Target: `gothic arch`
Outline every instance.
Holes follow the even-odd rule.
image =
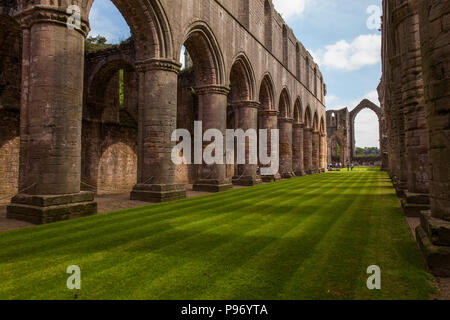
[[[304,120],[305,128],[312,128],[312,122],[311,113],[311,109],[309,105],[308,105],[305,111]]]
[[[266,73],[261,81],[261,83],[259,93],[259,101],[261,105],[261,110],[275,110],[274,97],[274,86],[272,78],[270,74],[271,73]]]
[[[173,51],[173,39],[171,29],[167,18],[163,8],[159,0],[111,0],[123,16],[130,27],[133,38],[136,40],[136,51],[139,59],[160,58],[174,59],[179,60],[176,56],[178,53]],[[82,19],[88,21],[89,14],[94,0],[83,0],[82,5]]]
[[[357,107],[350,112],[350,132],[351,142],[350,151],[351,157],[354,157],[356,152],[355,128],[355,120],[357,116],[361,111],[365,109],[369,109],[373,111],[377,115],[379,122],[379,128],[380,150],[381,154],[383,154],[382,145],[381,140],[383,135],[382,122],[382,112],[381,108],[377,106],[373,103],[367,99],[364,99]]]
[[[224,62],[222,52],[214,34],[206,22],[200,21],[195,21],[188,27],[185,38],[184,45],[189,53],[194,65],[195,76],[196,80],[196,86],[217,85],[226,85]]]
[[[300,97],[297,97],[296,101],[294,105],[294,123],[302,123],[303,121],[302,117],[303,113],[303,109]]]
[[[239,53],[235,59],[230,71],[231,95],[231,101],[242,101],[255,100],[255,81],[254,72],[251,64],[247,56],[243,53]]]
[[[279,111],[279,117],[282,118],[290,118],[291,116],[291,101],[289,92],[287,88],[288,87],[284,87],[280,95],[278,111]]]

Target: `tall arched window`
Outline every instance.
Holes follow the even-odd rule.
[[[270,3],[269,0],[265,0],[264,15],[264,41],[265,45],[270,52],[272,49],[272,8]]]
[[[288,47],[288,32],[286,24],[284,24],[283,27],[283,63],[289,70]]]
[[[239,3],[239,9],[238,7],[239,13],[239,20],[248,30],[250,26],[249,15],[249,10],[250,12],[249,5],[249,0],[240,0]]]

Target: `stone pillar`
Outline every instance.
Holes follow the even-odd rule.
[[[261,124],[260,129],[267,129],[267,134],[268,142],[267,150],[269,156],[271,153],[271,130],[274,129],[278,129],[278,116],[279,112],[274,110],[265,110],[261,112],[260,113]],[[281,179],[281,176],[278,172],[277,174],[268,176],[263,176],[261,177],[264,182],[272,182],[277,181]]]
[[[304,131],[304,169],[306,173],[307,174],[311,174],[313,169],[312,158],[313,143],[312,134],[312,129],[310,128],[305,128]]]
[[[246,156],[246,164],[237,164],[237,172],[233,178],[233,184],[243,186],[251,186],[262,183],[261,177],[257,173],[257,164],[249,164],[250,156],[249,158],[250,152],[255,153],[257,158],[258,144],[257,138],[254,146],[250,146],[248,139],[246,137],[245,146],[236,145],[237,149],[241,148],[245,148]],[[251,101],[242,101],[240,102],[233,102],[233,106],[235,107],[237,120],[237,129],[241,129],[245,132],[250,129],[254,129],[257,136],[259,102]]]
[[[305,176],[304,163],[304,138],[303,131],[304,125],[299,123],[293,124],[293,169],[296,176]]]
[[[326,172],[327,170],[327,152],[326,135],[322,133],[320,133],[319,138],[319,148],[320,156],[319,154],[320,164],[319,168],[320,172]]]
[[[280,132],[279,131],[280,145],[280,174],[282,178],[287,179],[294,177],[295,175],[293,172],[292,147],[292,139],[293,119],[287,118],[278,118],[278,124]]]
[[[41,8],[34,8],[22,13],[21,20],[23,31],[23,61],[21,137],[24,144],[21,148],[20,175],[20,187],[21,193],[14,197],[7,209],[7,217],[27,221],[37,224],[52,222],[96,213],[97,208],[92,192],[80,192],[82,103],[83,95],[84,40],[89,28],[84,21],[80,30],[70,30],[62,21],[66,21],[68,16],[65,12]]]
[[[199,166],[197,176],[198,178],[193,187],[194,191],[215,192],[225,191],[232,188],[231,178],[227,178],[225,159],[225,152],[226,148],[225,143],[226,139],[227,97],[230,89],[222,86],[211,85],[197,88],[196,91],[199,97],[199,117],[202,121],[203,133],[210,129],[216,129],[222,132],[224,140],[223,158],[224,156],[223,164],[216,164],[210,165],[204,164]],[[203,147],[204,148],[211,143],[209,142],[204,142]]]
[[[185,198],[186,194],[184,185],[176,183],[175,166],[171,158],[171,152],[176,143],[171,141],[171,135],[176,128],[177,120],[177,76],[180,66],[176,61],[150,59],[145,61],[140,61],[136,63],[139,81],[138,134],[138,182],[131,193],[131,199],[149,202],[163,202]]]
[[[416,4],[411,1],[406,5],[399,7],[396,21],[398,28],[401,41],[402,81],[402,103],[405,123],[404,127],[405,137],[405,161],[402,167],[406,170],[407,178],[407,190],[405,190],[405,197],[402,201],[402,205],[405,215],[410,216],[420,216],[420,211],[429,209],[429,200],[428,196],[429,186],[428,141],[428,133],[426,125],[425,106],[423,89],[422,62],[420,48],[419,23]]]
[[[450,0],[439,1],[419,0],[420,31],[423,67],[427,121],[430,141],[429,148],[429,157],[431,169],[430,194],[431,212],[424,212],[421,218],[421,225],[416,230],[416,237],[431,272],[437,275],[446,277],[450,276],[450,145],[449,141],[450,113],[450,55],[450,47],[448,43],[450,36],[449,18],[450,14]]]
[[[313,131],[312,134],[312,172],[314,173],[318,173],[319,171],[319,161],[320,163],[319,154],[320,140],[320,136],[318,131]]]

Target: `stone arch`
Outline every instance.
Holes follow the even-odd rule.
[[[279,117],[282,118],[290,118],[291,116],[291,101],[289,92],[287,87],[284,87],[280,95],[278,111],[279,111]]]
[[[134,73],[135,69],[132,61],[128,59],[107,59],[98,65],[92,73],[88,77],[85,98],[86,100],[83,113],[85,117],[98,120],[103,120],[102,113],[108,108],[114,111],[111,112],[117,113],[117,122],[118,118],[119,109],[117,104],[115,105],[112,101],[118,98],[119,82],[119,78],[118,80],[120,70],[130,73]],[[117,89],[117,97],[115,94],[114,89]]]
[[[303,109],[300,97],[297,97],[296,101],[294,105],[294,116],[293,114],[294,119],[294,123],[299,124],[303,123],[302,114],[303,116]]]
[[[271,1],[267,0],[265,0],[264,5],[264,43],[267,49],[270,51],[272,50],[272,46],[273,22],[273,17],[272,19],[273,13],[273,9],[271,3]]]
[[[184,45],[192,60],[194,65],[195,78],[196,86],[217,85],[225,85],[226,83],[224,63],[222,52],[214,34],[206,22],[200,21],[196,21],[188,27],[185,38]]]
[[[262,81],[261,82],[259,93],[259,101],[261,106],[261,110],[275,110],[274,97],[274,84],[271,76],[270,73],[266,73],[263,77]]]
[[[382,122],[382,112],[381,108],[377,106],[373,103],[367,99],[363,99],[357,107],[350,112],[350,135],[351,137],[350,154],[352,158],[355,156],[356,151],[355,128],[355,120],[357,116],[361,111],[365,109],[369,109],[373,111],[377,115],[379,122],[379,129],[380,147],[380,151],[382,155],[383,153],[381,140],[383,135]]]
[[[16,3],[13,1],[8,1],[0,5],[0,199],[16,194],[19,188],[19,164],[20,142],[20,123],[21,89],[21,59],[22,45],[20,27],[17,21],[9,15],[14,13]]]
[[[239,53],[235,59],[230,71],[230,78],[231,90],[230,95],[231,101],[247,101],[255,99],[255,81],[254,72],[251,64],[247,56],[243,53]]]
[[[319,132],[319,121],[317,112],[315,112],[314,115],[312,126],[313,131],[318,132]]]
[[[304,120],[304,122],[305,128],[312,128],[312,124],[311,109],[309,105],[308,105],[305,111]]]
[[[127,23],[130,27],[132,35],[136,42],[136,52],[139,59],[157,58],[178,59],[173,49],[173,39],[170,25],[163,8],[159,0],[111,0],[123,16]],[[82,20],[88,21],[89,14],[92,6],[95,0],[83,0]]]

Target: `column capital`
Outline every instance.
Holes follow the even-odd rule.
[[[303,123],[294,123],[293,126],[293,128],[298,128],[303,129],[305,127]]]
[[[279,123],[293,123],[294,119],[292,118],[279,117],[278,120]]]
[[[280,113],[276,110],[261,110],[260,113],[262,116],[278,116],[279,114]]]
[[[327,136],[327,135],[323,133],[319,133],[319,136],[322,137],[322,138]]]
[[[177,74],[180,70],[181,66],[181,64],[173,60],[168,59],[164,59],[150,58],[152,59],[140,60],[135,62],[137,72],[144,72],[154,70],[160,70],[164,71],[173,72]]]
[[[198,95],[214,94],[223,95],[228,95],[230,91],[230,88],[226,86],[218,85],[208,85],[204,86],[196,87],[195,90]]]
[[[58,25],[65,28],[68,28],[68,21],[72,14],[67,13],[67,12],[55,7],[40,5],[35,5],[19,13],[16,17],[20,24],[22,29],[27,29],[31,28],[34,24],[41,23],[48,23]],[[75,28],[72,30],[78,32],[86,38],[90,30],[88,21],[81,19],[80,28]]]
[[[259,109],[260,107],[260,103],[256,101],[247,100],[243,100],[241,101],[233,101],[232,104],[236,109],[243,108],[250,108]]]
[[[311,128],[306,127],[305,126],[304,131],[309,132],[313,132],[313,129]]]

